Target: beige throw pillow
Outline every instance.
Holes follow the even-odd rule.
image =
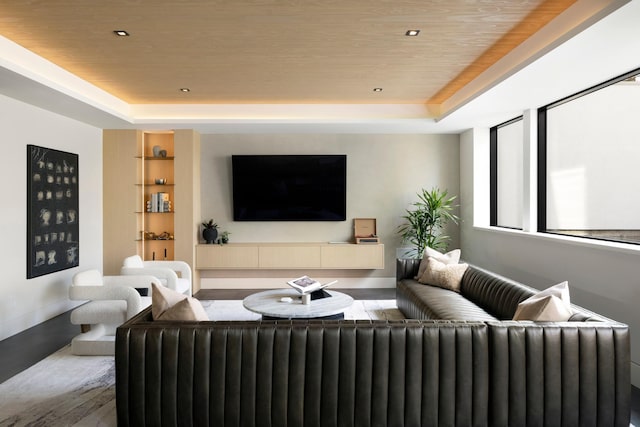
[[[568,283],[566,281],[546,289],[521,302],[518,307],[512,320],[550,321],[552,322],[567,321],[573,314],[571,307]]]
[[[469,265],[464,263],[458,264],[445,264],[433,258],[429,257],[426,262],[426,267],[424,272],[418,280],[421,283],[436,286],[458,292],[460,292],[460,287],[462,278]]]
[[[427,247],[424,252],[424,254],[420,264],[418,272],[415,279],[419,279],[423,275],[425,270],[427,266],[427,258],[433,258],[442,263],[447,264],[458,264],[461,254],[461,249],[455,249],[451,251],[444,254],[434,249]]]
[[[152,316],[154,320],[171,320],[184,321],[193,320],[200,321],[209,319],[201,303],[196,299],[185,295],[163,286],[159,286],[154,283],[152,285]]]
[[[159,316],[157,320],[186,321],[204,321],[209,319],[207,314],[199,300],[191,297],[187,297],[166,310]]]

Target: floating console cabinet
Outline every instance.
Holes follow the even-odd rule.
[[[305,243],[232,243],[223,245],[196,245],[196,269],[202,270],[215,269],[384,269],[384,244],[361,245],[351,244]]]

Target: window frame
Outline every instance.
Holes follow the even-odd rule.
[[[489,140],[490,162],[489,168],[490,172],[490,206],[489,225],[493,227],[497,227],[505,229],[518,230],[523,230],[523,227],[511,227],[498,224],[498,141],[498,130],[503,127],[513,124],[520,121],[524,121],[524,115],[520,115],[490,128],[489,131]]]
[[[599,237],[561,233],[547,230],[547,143],[547,114],[548,110],[572,101],[635,76],[640,75],[640,67],[623,74],[551,103],[539,108],[537,116],[537,228],[537,232],[551,235],[562,236],[567,236],[582,239],[604,241],[635,245],[640,245],[640,243]]]

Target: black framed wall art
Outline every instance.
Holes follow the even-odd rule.
[[[48,148],[27,144],[27,279],[78,266],[79,262],[79,216],[78,173],[78,155]]]

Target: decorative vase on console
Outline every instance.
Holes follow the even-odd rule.
[[[217,223],[214,223],[212,219],[207,222],[203,222],[202,224],[204,228],[202,233],[203,237],[207,244],[212,244],[216,241],[218,234],[218,227]]]

